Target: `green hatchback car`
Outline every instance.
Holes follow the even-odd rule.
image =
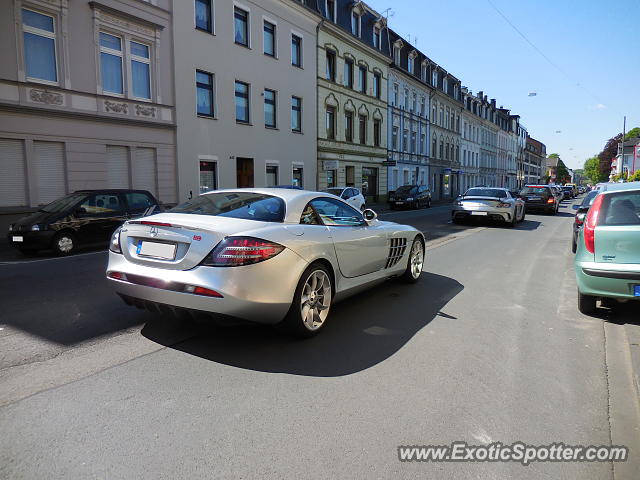
[[[596,312],[596,301],[605,297],[625,301],[640,301],[640,187],[632,185],[621,184],[598,195],[591,206],[579,235],[578,244],[574,265],[578,288],[578,308],[584,315]]]

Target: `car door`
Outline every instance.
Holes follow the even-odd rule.
[[[365,221],[360,212],[344,202],[326,197],[313,199],[310,204],[328,229],[333,242],[340,270],[343,276],[351,278],[372,273],[384,268],[388,254],[389,247],[386,231],[383,226],[375,225],[369,226]]]
[[[100,192],[91,195],[80,205],[76,213],[78,227],[77,232],[80,242],[85,243],[96,243],[107,242],[113,232],[125,219],[124,200],[119,193]]]

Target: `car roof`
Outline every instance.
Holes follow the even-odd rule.
[[[599,192],[605,194],[612,192],[624,191],[629,190],[640,190],[640,181],[633,181],[635,182],[620,183],[616,183],[608,184],[607,189]]]
[[[319,197],[337,199],[347,205],[347,203],[335,195],[316,191],[290,189],[270,188],[267,187],[263,188],[242,188],[234,189],[212,190],[201,195],[206,195],[222,193],[240,193],[242,192],[264,194],[280,198],[286,203],[286,209],[284,223],[299,223],[302,211],[309,201]]]
[[[140,189],[84,189],[82,190],[77,190],[71,193],[74,194],[87,194],[99,192],[112,193],[138,192],[151,193],[146,190]]]

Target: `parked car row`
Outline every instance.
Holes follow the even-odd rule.
[[[574,206],[576,210],[573,234],[572,249],[576,254],[574,262],[575,273],[578,286],[578,309],[585,314],[593,314],[596,310],[598,300],[613,299],[624,301],[640,301],[640,182],[600,184],[593,190],[587,194],[581,203]]]

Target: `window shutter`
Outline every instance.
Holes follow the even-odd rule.
[[[133,167],[133,188],[147,190],[155,196],[157,195],[156,180],[155,149],[151,148],[136,148],[136,156]]]
[[[106,149],[107,153],[107,188],[129,188],[128,148],[123,146],[115,146],[107,145]]]
[[[24,145],[22,140],[6,139],[0,139],[0,206],[26,206],[27,204],[25,169],[25,164]]]
[[[66,194],[65,181],[64,158],[64,143],[52,142],[34,141],[34,149],[35,153],[34,162],[34,176],[37,189],[38,204],[47,204]]]

